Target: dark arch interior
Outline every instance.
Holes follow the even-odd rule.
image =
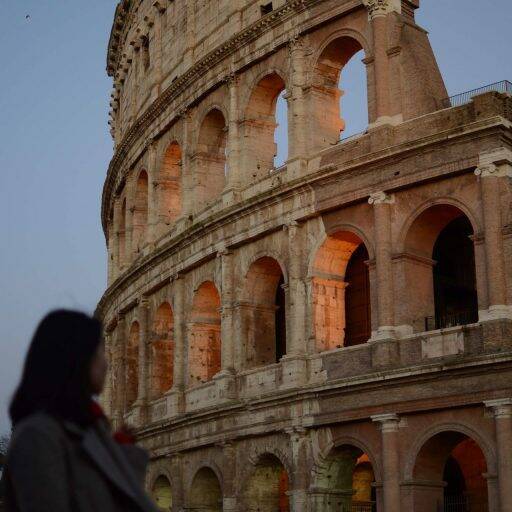
[[[470,237],[473,233],[473,229],[467,217],[461,216],[448,223],[440,233],[434,245],[432,257],[436,263],[433,270],[435,310],[435,328],[441,328],[470,323],[478,321],[478,308],[476,284],[474,248]]]
[[[345,301],[346,316],[345,339],[345,346],[351,346],[365,343],[371,336],[370,290],[369,275],[369,271],[366,262],[370,257],[365,246],[362,242],[351,256],[347,265],[345,276],[345,281],[348,285],[346,290]]]

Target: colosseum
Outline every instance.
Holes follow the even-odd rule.
[[[146,485],[161,510],[215,512],[512,512],[512,83],[502,82],[449,98],[426,32],[414,19],[420,0],[124,0],[118,3],[108,46],[107,70],[113,81],[110,122],[115,148],[103,189],[101,218],[108,248],[108,286],[96,310],[103,322],[110,369],[103,401],[115,424],[130,423],[151,455]],[[368,123],[363,133],[345,137],[343,69],[354,56],[362,67],[366,86]],[[276,105],[280,97],[286,107],[288,154],[282,166],[275,163]]]

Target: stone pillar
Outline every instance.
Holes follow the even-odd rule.
[[[126,208],[125,231],[125,259],[124,257],[125,268],[129,267],[133,261],[132,246],[133,224],[133,216],[135,209],[134,203],[135,197],[136,177],[133,172],[132,175],[128,176],[126,183]]]
[[[115,393],[114,402],[114,426],[118,426],[122,423],[126,405],[126,367],[125,363],[126,331],[126,321],[124,315],[119,314],[117,322],[115,346],[113,352],[113,359],[112,363],[113,367],[114,377],[113,381]]]
[[[107,417],[112,417],[113,411],[113,340],[112,331],[109,329],[105,329],[104,337],[105,355],[108,365],[104,388],[100,397],[100,402],[104,410]]]
[[[122,260],[121,262],[122,253],[120,241],[124,235],[120,230],[120,226],[122,210],[122,205],[120,197],[116,196],[114,200],[114,213],[113,217],[114,221],[113,231],[114,241],[114,245],[112,249],[114,258],[113,263],[113,272],[112,277],[114,281],[121,273],[122,269]]]
[[[235,339],[234,334],[234,305],[233,301],[234,293],[233,254],[228,249],[224,249],[218,252],[217,256],[220,261],[221,287],[221,370],[218,374],[214,376],[218,390],[218,397],[221,399],[232,399],[236,397],[236,388],[234,362]]]
[[[156,10],[156,14],[154,18],[153,33],[153,48],[150,55],[152,67],[153,79],[153,98],[158,98],[161,92],[162,78],[162,15],[164,15],[166,8],[162,2],[153,2],[153,6]]]
[[[172,417],[182,414],[184,411],[184,387],[185,365],[186,324],[184,304],[185,298],[185,285],[183,276],[176,274],[173,278],[173,292],[174,338],[173,384],[172,388],[166,393],[167,399],[167,403],[168,415]]]
[[[222,508],[223,512],[237,512],[236,487],[237,468],[236,465],[236,449],[232,442],[226,442],[220,444],[223,454],[223,506]]]
[[[147,298],[143,297],[140,302],[138,308],[138,318],[140,331],[138,353],[138,396],[135,404],[138,409],[139,421],[142,425],[146,420],[148,400],[149,368],[149,355],[148,351],[149,339],[149,306]]]
[[[302,428],[292,428],[285,431],[289,435],[291,446],[291,452],[293,460],[292,466],[294,473],[289,476],[289,482],[293,484],[293,487],[289,489],[288,493],[290,502],[290,510],[294,512],[307,512],[307,493],[309,485],[308,461],[308,457],[310,450],[310,439],[307,431]]]
[[[155,242],[158,237],[158,218],[160,198],[159,197],[159,179],[157,165],[157,143],[153,139],[148,146],[148,208],[147,233],[147,241],[149,246],[153,247]]]
[[[183,216],[186,221],[188,217],[193,214],[194,208],[194,199],[192,159],[191,157],[192,153],[192,136],[191,132],[192,126],[191,112],[187,109],[183,109],[180,113],[180,117],[182,122],[183,135],[182,160],[182,192],[183,196],[182,201],[182,206]]]
[[[286,355],[281,359],[283,366],[283,387],[294,387],[304,384],[307,377],[306,358],[306,333],[305,329],[306,305],[306,291],[304,277],[303,265],[306,260],[303,253],[304,249],[304,228],[294,220],[287,225],[288,241],[288,287],[286,297],[287,330],[286,349]]]
[[[394,196],[386,194],[385,192],[378,192],[371,195],[369,199],[369,204],[373,205],[374,215],[375,260],[376,268],[377,285],[376,290],[377,294],[378,314],[378,327],[377,332],[372,335],[373,340],[395,338],[394,323],[394,290],[393,281],[392,258],[391,221],[391,206],[394,202]]]
[[[373,421],[380,424],[382,449],[382,457],[384,506],[384,512],[400,512],[401,505],[400,486],[400,458],[399,454],[400,450],[399,441],[399,417],[395,414],[383,414],[370,417]]]
[[[373,41],[374,72],[375,78],[374,82],[375,88],[376,114],[376,121],[371,125],[376,126],[395,123],[401,121],[401,116],[391,116],[390,85],[390,67],[388,57],[388,25],[392,22],[389,15],[394,12],[401,13],[401,0],[362,0],[368,11],[371,25]]]
[[[170,455],[170,468],[172,479],[172,505],[171,512],[183,512],[185,505],[185,492],[183,460],[183,455],[179,453]]]
[[[498,463],[498,484],[500,500],[500,510],[503,512],[512,510],[512,398],[502,399],[492,400],[484,402],[485,406],[491,408],[493,412],[495,420],[496,442],[496,447]]]
[[[305,155],[307,154],[306,120],[306,109],[304,93],[304,89],[306,81],[305,76],[305,54],[303,41],[301,37],[295,36],[289,41],[290,63],[291,73],[289,90],[287,91],[288,111],[289,140],[288,157],[288,174],[299,176],[305,171],[306,167]]]
[[[195,33],[195,2],[186,2],[186,27],[184,56],[183,59],[186,69],[192,66],[194,59]]]
[[[239,108],[239,77],[235,72],[226,77],[226,81],[229,93],[229,102],[228,139],[227,143],[228,151],[227,157],[228,167],[228,173],[225,190],[223,192],[223,202],[227,205],[232,204],[238,200],[241,184],[241,178],[240,174],[241,170],[240,147]]]
[[[487,286],[488,310],[479,312],[480,321],[501,319],[505,318],[512,319],[512,305],[507,305],[506,288],[506,280],[503,241],[503,230],[502,207],[500,203],[501,190],[507,179],[512,178],[512,151],[505,148],[500,148],[480,155],[478,168],[474,172],[479,177],[484,224],[485,251]]]

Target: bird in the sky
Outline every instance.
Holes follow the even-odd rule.
[[[30,21],[31,18],[29,14],[28,13],[25,17],[26,21]]]

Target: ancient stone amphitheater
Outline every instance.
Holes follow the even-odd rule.
[[[152,457],[147,485],[162,510],[294,512],[512,512],[512,85],[506,81],[449,99],[425,30],[415,23],[417,0],[125,0],[117,5],[108,50],[108,72],[113,78],[110,125],[116,146],[103,189],[102,221],[108,247],[109,286],[99,304],[111,369],[103,400],[115,423],[130,422]],[[366,75],[368,126],[363,133],[344,139],[343,67],[363,50]],[[275,167],[276,103],[282,92],[287,108],[288,155],[284,165]]]

